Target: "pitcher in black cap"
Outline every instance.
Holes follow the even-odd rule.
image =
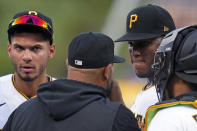
[[[85,32],[87,33],[82,33],[75,37],[70,44],[68,50],[68,58],[67,62],[68,71],[68,75],[67,79],[60,79],[53,82],[46,83],[41,85],[38,90],[38,96],[26,102],[16,109],[9,119],[3,130],[4,131],[17,131],[14,129],[18,129],[32,131],[64,131],[62,130],[74,131],[139,131],[136,119],[130,110],[120,103],[109,101],[106,94],[106,90],[111,84],[113,76],[113,63],[119,63],[124,62],[123,58],[114,55],[114,44],[111,38],[103,34],[95,32]],[[26,112],[23,110],[29,110]]]
[[[159,101],[158,100],[155,88],[153,82],[152,83],[153,77],[153,73],[151,69],[151,64],[152,66],[154,54],[160,43],[162,39],[166,34],[175,29],[175,26],[172,18],[168,11],[161,7],[156,5],[146,5],[144,6],[138,7],[130,11],[128,14],[126,22],[126,34],[116,40],[116,42],[120,42],[127,41],[129,46],[129,51],[131,59],[131,62],[135,70],[137,76],[141,78],[148,78],[148,82],[147,84],[139,94],[136,98],[135,102],[131,108],[131,109],[135,114],[135,115],[138,120],[140,126],[143,127],[144,123],[145,113],[148,107],[154,104]]]
[[[0,129],[3,127],[12,111],[25,101],[30,99],[32,97],[36,96],[37,92],[38,85],[53,80],[52,76],[48,76],[46,71],[47,61],[54,56],[55,52],[55,46],[53,42],[53,28],[52,21],[50,18],[39,12],[34,10],[25,11],[15,14],[8,26],[8,38],[9,42],[8,47],[8,53],[13,65],[14,69],[14,74],[10,74],[0,77],[0,97],[1,95],[0,104],[1,108],[0,115]]]

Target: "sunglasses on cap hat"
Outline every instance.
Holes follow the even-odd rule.
[[[49,24],[47,24],[47,22],[38,16],[36,15],[23,15],[21,16],[20,16],[13,20],[12,25],[13,26],[18,24],[22,24],[31,23],[33,24],[41,27],[47,29],[51,28]]]

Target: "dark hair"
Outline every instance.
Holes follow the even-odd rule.
[[[49,33],[47,33],[43,30],[38,30],[34,28],[29,29],[31,28],[21,28],[17,30],[15,30],[12,32],[8,34],[8,39],[10,44],[11,43],[11,39],[15,34],[20,33],[36,33],[34,34],[39,33],[42,35],[44,41],[49,41],[50,45],[52,45],[53,41],[53,39],[47,34]]]

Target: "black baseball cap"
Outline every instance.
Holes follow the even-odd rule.
[[[8,29],[8,37],[14,33],[16,31],[26,31],[31,30],[38,31],[45,34],[50,41],[51,44],[53,40],[53,27],[52,20],[47,16],[37,11],[33,10],[29,11],[25,11],[17,13],[14,16],[9,24]]]
[[[152,5],[150,4],[148,5],[139,7],[134,9],[128,14],[126,24],[126,29],[127,33],[115,41],[116,42],[127,41],[138,40],[142,40],[154,38],[159,37],[168,33],[176,28],[173,20],[171,16],[168,12],[168,11],[156,5]]]
[[[111,63],[121,63],[125,61],[125,59],[121,57],[117,56],[114,55],[114,43],[112,39],[106,35],[96,32],[83,32],[85,33],[81,33],[74,38],[71,42],[68,49],[68,59],[69,65],[73,66],[71,67],[86,69],[92,69],[104,67]]]

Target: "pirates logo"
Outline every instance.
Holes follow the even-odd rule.
[[[129,26],[130,30],[132,28],[132,24],[136,22],[138,17],[137,14],[134,14],[130,16],[130,21]]]

